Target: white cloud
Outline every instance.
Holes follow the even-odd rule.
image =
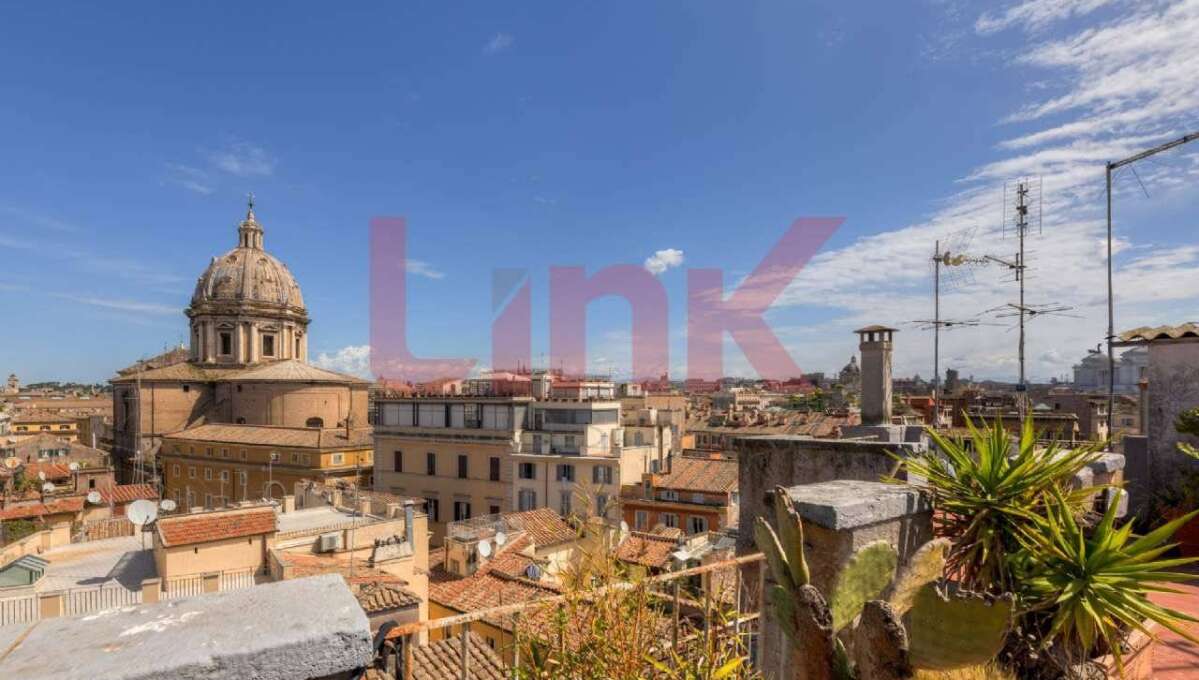
[[[173,316],[182,314],[182,310],[178,307],[153,303],[142,302],[133,300],[104,298],[95,296],[63,293],[49,293],[53,297],[83,304],[120,311],[154,315],[169,315]]]
[[[487,43],[483,49],[484,54],[490,55],[499,53],[510,48],[514,42],[514,37],[510,34],[499,32],[494,35]]]
[[[370,345],[350,345],[337,350],[332,353],[321,352],[313,362],[316,366],[370,379],[372,375],[370,371]]]
[[[166,167],[168,171],[166,181],[201,195],[209,195],[213,193],[214,189],[211,184],[208,173],[200,169],[181,164],[168,163]]]
[[[406,272],[410,274],[435,280],[439,280],[445,278],[445,273],[437,269],[431,264],[425,261],[412,259],[407,259],[405,265]]]
[[[976,30],[983,34],[989,34],[1019,25],[1029,32],[1042,31],[1054,22],[1074,16],[1083,16],[1115,0],[1026,0],[1014,4],[999,13],[985,12],[975,23]]]
[[[905,323],[932,315],[930,256],[934,240],[963,229],[997,224],[1005,181],[1028,176],[1043,177],[1044,234],[1030,238],[1029,302],[1061,302],[1084,318],[1042,317],[1028,324],[1028,373],[1033,380],[1062,375],[1106,334],[1105,224],[1103,218],[1104,162],[1126,156],[1199,127],[1199,83],[1193,76],[1199,69],[1199,0],[1129,3],[1070,0],[1047,2],[1028,0],[978,19],[976,30],[983,36],[1006,27],[1022,27],[1030,36],[1012,67],[1028,78],[1050,83],[1034,91],[1032,102],[999,122],[1015,129],[1011,137],[1000,143],[997,157],[976,167],[957,182],[961,190],[942,201],[930,216],[916,223],[862,238],[842,248],[819,252],[784,293],[778,306],[822,307],[835,311],[835,320],[819,323],[820,333],[779,333],[805,370],[829,370],[843,364],[855,346],[850,331],[859,325],[876,322],[898,325],[896,374],[931,373],[932,335]],[[1116,331],[1146,324],[1176,323],[1199,316],[1199,247],[1155,244],[1116,223]],[[1016,332],[989,326],[943,333],[941,368],[953,367],[978,376],[1012,378],[1016,372]],[[1012,299],[1018,290],[1007,271],[984,267],[976,272],[974,282],[942,293],[942,318],[966,318]],[[1193,191],[1199,175],[1199,143],[1136,166],[1156,204]],[[1011,234],[984,228],[976,235],[971,250],[1010,257],[1016,246]],[[1118,205],[1144,199],[1136,176],[1118,175],[1114,194]],[[1103,5],[1110,5],[1103,19],[1078,29],[1075,23]]]
[[[209,152],[208,157],[211,163],[224,172],[240,177],[263,177],[273,175],[276,164],[275,160],[264,148],[242,141],[236,141],[219,150]]]
[[[644,267],[651,273],[657,275],[662,273],[671,268],[677,267],[682,265],[684,261],[684,251],[672,248],[668,248],[657,251],[645,260]]]

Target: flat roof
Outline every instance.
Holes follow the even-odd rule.
[[[39,593],[76,588],[92,588],[98,586],[120,585],[129,590],[141,590],[143,580],[158,575],[150,547],[143,549],[141,536],[126,536],[72,544],[49,550],[40,556],[49,563],[42,578],[34,586]],[[148,536],[145,540],[147,547],[152,544]]]
[[[148,680],[152,678],[289,680],[337,675],[370,664],[373,652],[368,619],[343,579],[337,575],[324,575],[157,603],[116,608],[82,616],[53,618],[30,624],[0,628],[0,644],[13,645],[0,662],[0,676],[26,680]]]
[[[344,524],[352,521],[356,518],[353,513],[340,510],[331,506],[320,506],[318,507],[301,509],[277,515],[277,532],[282,533],[315,530],[323,527]],[[359,525],[363,525],[376,521],[370,517],[358,516]]]

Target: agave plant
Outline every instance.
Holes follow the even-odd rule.
[[[1018,536],[1023,529],[1034,526],[1042,518],[1047,501],[1055,492],[1067,489],[1076,473],[1100,456],[1100,445],[1093,444],[1066,450],[1053,443],[1039,447],[1031,419],[1025,419],[1015,452],[1012,437],[998,420],[989,427],[979,428],[968,420],[972,450],[961,439],[950,439],[932,429],[928,431],[936,449],[911,458],[898,458],[908,472],[908,483],[920,488],[932,497],[936,515],[938,534],[953,540],[946,572],[957,577],[965,588],[995,593],[1010,592],[1014,584],[1007,564],[1020,547]],[[1077,506],[1095,490],[1072,491],[1065,497]]]
[[[1112,503],[1092,531],[1084,531],[1076,521],[1069,502],[1060,492],[1054,494],[1043,518],[1033,525],[1021,527],[1020,538],[1024,551],[1014,560],[1022,603],[1028,608],[1026,617],[1039,615],[1045,623],[1044,646],[1055,645],[1069,663],[1084,662],[1098,654],[1111,653],[1122,669],[1121,640],[1131,629],[1147,632],[1144,621],[1150,620],[1198,644],[1199,638],[1180,624],[1199,620],[1184,613],[1155,604],[1147,597],[1150,592],[1176,592],[1167,584],[1195,579],[1195,575],[1172,570],[1199,558],[1158,559],[1173,547],[1168,541],[1177,529],[1198,514],[1199,510],[1167,523],[1142,537],[1132,534],[1132,521],[1117,527],[1115,522],[1118,503]]]

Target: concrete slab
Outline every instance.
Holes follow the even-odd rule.
[[[349,523],[354,520],[354,515],[348,512],[344,512],[330,506],[313,507],[280,514],[277,518],[278,532],[287,533],[298,531],[312,531],[328,526],[335,526]],[[359,516],[359,524],[365,524],[368,520]]]
[[[854,480],[836,480],[826,482],[793,486],[787,491],[796,504],[797,510],[804,521],[810,521],[828,529],[836,531],[866,526],[931,511],[931,505],[915,488],[906,485]]]
[[[40,556],[49,562],[44,575],[35,586],[38,593],[77,588],[88,588],[118,584],[130,590],[140,590],[142,581],[157,575],[152,550],[143,548],[140,536],[128,536],[83,543],[72,544],[51,550]],[[146,536],[146,545],[150,546],[150,538]]]
[[[27,680],[148,680],[152,678],[197,679],[278,680],[320,678],[362,667],[370,662],[372,653],[369,622],[341,575],[326,575],[153,604],[120,608],[83,616],[48,619],[23,628],[26,637],[11,636],[5,628],[0,639],[19,640],[0,661],[0,677]]]

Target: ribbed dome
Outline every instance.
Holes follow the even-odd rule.
[[[300,288],[294,277],[283,263],[262,249],[262,228],[256,220],[251,207],[239,228],[239,246],[219,257],[215,257],[199,278],[191,302],[191,309],[197,310],[211,303],[247,302],[302,309],[304,305]]]

